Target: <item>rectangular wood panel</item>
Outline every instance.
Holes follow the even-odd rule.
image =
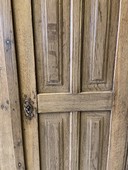
[[[61,85],[62,81],[61,73],[62,59],[62,23],[62,1],[58,0],[51,0],[49,1],[45,0],[44,3],[45,10],[41,12],[44,12],[44,17],[45,15],[44,22],[45,26],[43,27],[44,35],[43,33],[44,39],[44,56],[45,76],[45,84],[48,85]]]
[[[34,16],[35,38],[36,56],[36,60],[38,89],[39,92],[68,92],[70,84],[69,83],[69,51],[70,47],[69,42],[70,41],[69,37],[70,31],[69,27],[70,19],[69,21],[70,12],[69,7],[70,1],[68,0],[62,1],[64,0],[35,0],[33,6]]]
[[[106,170],[107,157],[108,151],[109,132],[110,120],[110,112],[82,112],[81,115],[81,136],[80,155],[80,170]]]
[[[69,112],[76,111],[99,110],[111,110],[112,106],[112,94],[111,92],[105,93],[101,92],[103,93],[94,93],[68,94],[39,94],[38,97],[38,113],[53,112]]]
[[[82,43],[82,91],[91,91],[110,90],[112,89],[114,65],[116,48],[116,42],[118,18],[118,14],[119,0],[117,1],[107,0],[101,1],[103,0],[83,0],[83,15],[82,30],[83,34]]]
[[[41,165],[41,170],[64,170],[69,169],[69,143],[70,125],[70,114],[68,113],[61,113],[57,114],[50,113],[48,114],[40,114],[39,117],[40,141]]]

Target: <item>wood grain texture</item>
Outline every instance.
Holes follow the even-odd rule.
[[[81,124],[80,122],[81,130],[81,134],[80,157],[80,170],[106,170],[107,159],[108,151],[109,134],[110,116],[110,112],[82,112],[81,115]]]
[[[116,47],[117,31],[118,25],[119,3],[121,1],[111,0],[103,0],[105,1],[99,0],[84,0],[83,3],[83,9],[82,16],[83,14],[82,30],[83,34],[82,43],[82,85],[81,89],[83,92],[88,91],[99,91],[112,90],[113,80],[114,66]]]
[[[47,1],[45,0],[41,3],[43,3],[42,8],[42,15],[44,16],[42,25],[43,24],[44,26],[41,28],[43,29],[44,45],[44,63],[45,71],[44,69],[45,75],[45,84],[46,86],[57,85],[62,85],[62,72],[61,74],[62,68],[62,33],[63,25],[62,21],[63,21],[62,15],[63,5],[62,7],[63,1],[53,0]]]
[[[38,135],[38,123],[37,119],[38,119],[37,113],[36,92],[35,70],[34,52],[32,24],[32,22],[31,1],[29,0],[21,1],[23,0],[12,0],[13,11],[15,30],[16,45],[17,51],[17,55],[18,69],[20,88],[21,103],[22,109],[23,130],[24,142],[25,153],[26,169],[29,170],[39,170],[39,156]],[[34,112],[34,116],[31,120],[26,117],[24,111],[24,101],[25,97],[26,97],[30,98],[33,102]]]
[[[70,1],[62,1],[64,0],[56,1],[52,1],[53,5],[49,1],[49,10],[47,7],[47,14],[45,13],[45,16],[41,18],[41,13],[43,13],[44,15],[45,8],[42,3],[38,0],[39,1],[33,2],[34,16],[35,35],[36,55],[36,60],[38,79],[37,77],[38,85],[38,91],[41,95],[41,92],[55,92],[53,93],[60,92],[71,92],[76,93],[79,91],[80,83],[80,50],[81,50],[79,46],[80,28],[79,30],[80,24],[78,24],[78,23],[80,16],[81,4],[79,0],[72,1],[70,5]],[[53,18],[56,15],[51,12],[50,7],[53,11],[53,6],[56,8],[57,3],[61,4],[60,5],[60,12],[58,17],[59,19],[56,24],[61,30],[61,36],[60,34],[58,35],[60,39],[59,44],[59,49],[62,48],[60,51],[59,55],[58,62],[62,62],[60,67],[62,67],[61,70],[60,79],[62,80],[60,86],[59,86],[52,83],[50,84],[52,85],[47,87],[45,81],[45,77],[42,77],[43,72],[42,72],[45,67],[48,64],[45,64],[45,60],[43,61],[46,57],[43,53],[42,48],[43,43],[44,45],[44,41],[42,38],[42,34],[45,34],[47,31],[44,30],[43,25],[45,25],[48,20],[44,19],[46,15],[49,15]],[[78,170],[79,162],[79,128],[79,113],[75,112],[74,112],[69,113],[70,117],[70,130],[69,134],[70,142],[69,154],[70,158],[69,164],[69,168],[74,170]],[[70,33],[72,33],[72,37],[69,43],[69,34],[70,29],[69,26],[70,12],[72,9],[72,16],[70,17],[73,17],[71,23],[74,29]],[[54,63],[52,58],[50,62],[51,63],[49,68],[54,66]],[[56,75],[56,71],[52,69],[51,73],[52,71],[53,76]],[[69,77],[69,65],[70,67],[70,80]],[[72,45],[71,49],[70,48],[70,42]],[[41,32],[41,36],[39,36],[39,32]],[[69,57],[69,49],[71,50]],[[50,33],[53,30],[49,30]],[[70,56],[70,64],[69,62],[69,58]],[[75,76],[79,74],[79,77]],[[43,33],[40,31],[44,31]],[[70,84],[70,88],[69,90],[69,86]],[[43,22],[46,21],[45,23]],[[42,84],[45,83],[44,85]]]
[[[127,18],[128,14],[128,5],[127,0],[122,0],[120,5],[120,16],[119,29],[118,40],[117,53],[116,68],[115,72],[114,89],[114,99],[112,113],[111,128],[110,139],[109,157],[108,166],[108,170],[118,170],[125,169],[125,160],[127,149],[127,144],[126,146],[127,138],[128,116],[128,66],[128,28],[128,22]]]
[[[71,0],[70,3],[70,93],[72,94],[76,94],[80,92],[80,67],[81,51],[80,40],[81,36],[81,13],[82,5],[81,0]],[[79,142],[80,128],[79,130],[80,124],[80,112],[78,111],[70,110],[70,151],[69,153],[70,157],[70,164],[69,168],[72,170],[79,170]]]
[[[26,161],[27,169],[34,170],[68,170],[120,170],[127,168],[125,162],[126,156],[127,120],[127,109],[128,89],[127,85],[128,81],[127,77],[128,71],[127,67],[128,63],[127,58],[127,31],[128,23],[126,18],[128,13],[128,7],[126,0],[70,0],[37,0],[24,2],[13,0],[14,13],[17,47],[21,94],[22,100],[25,94],[35,102],[34,107],[38,109],[39,118],[35,115],[31,121],[26,118],[23,111],[23,120]],[[119,38],[118,54],[118,59],[116,62],[116,69],[114,67],[117,43],[117,35],[119,15],[119,8],[120,2],[122,3],[121,14],[121,22]],[[36,63],[34,60],[33,37],[35,45],[35,55]],[[38,125],[37,118],[39,121],[39,136],[40,140],[38,146]],[[115,74],[114,89],[113,91],[113,78]],[[40,146],[40,166],[39,163],[39,144]],[[37,79],[37,92],[36,90],[35,79]],[[34,32],[34,38],[32,32],[32,21]],[[36,64],[36,71],[37,75],[35,75],[35,62]],[[38,108],[37,105],[36,96],[38,100]]]
[[[81,30],[82,24],[81,26],[82,18],[82,0],[71,0],[71,4],[70,9],[71,13],[70,15],[71,19],[70,28],[70,93],[76,94],[80,92],[81,90],[81,72],[80,74],[81,68],[81,36]]]
[[[76,94],[77,95],[73,94],[39,94],[38,97],[38,113],[55,112],[64,112],[75,111],[100,110],[111,110],[112,106],[112,93],[110,92],[111,93],[107,92],[109,93],[94,93]]]
[[[12,20],[11,1],[9,0],[3,0],[5,1],[0,0],[0,170],[7,170],[11,169],[16,170],[25,170],[24,160],[23,149],[23,144],[21,126],[20,107],[19,103],[18,84],[17,77],[16,60],[14,44],[13,28],[12,24]]]
[[[69,169],[69,146],[70,148],[69,141],[69,136],[70,124],[69,126],[70,120],[70,114],[68,113],[60,113],[58,114],[54,113],[50,113],[48,114],[40,114],[39,117],[40,141],[40,145],[41,151],[40,149],[41,157],[41,170],[64,170]]]
[[[108,39],[109,23],[110,9],[110,1],[108,0],[104,1],[104,2],[100,0],[96,0],[91,2],[91,11],[92,11],[91,15],[90,24],[91,24],[90,31],[90,67],[90,82],[92,82],[92,83],[97,81],[102,82],[104,82],[106,71],[106,57],[107,53]],[[100,29],[100,34],[99,32]]]
[[[46,92],[68,92],[69,90],[70,83],[69,76],[69,55],[70,43],[69,39],[70,27],[69,28],[70,19],[69,21],[70,12],[69,8],[70,2],[69,0],[52,0],[48,1],[44,0],[36,0],[32,2],[33,4],[33,9],[34,27],[35,43],[36,59],[37,79],[38,87],[38,91],[39,93]]]
[[[80,136],[80,112],[70,112],[70,134],[69,132],[70,136],[70,152],[69,150],[70,162],[69,169],[74,170],[79,170],[79,144],[80,140],[79,142]]]

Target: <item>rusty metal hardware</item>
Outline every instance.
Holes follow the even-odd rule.
[[[30,118],[31,119],[34,115],[34,110],[33,103],[30,98],[26,98],[24,101],[24,109],[26,117]]]

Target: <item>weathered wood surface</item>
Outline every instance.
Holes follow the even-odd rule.
[[[80,123],[81,129],[81,134],[80,139],[81,143],[80,148],[80,170],[86,170],[84,169],[91,170],[106,170],[107,161],[108,149],[109,135],[110,119],[110,111],[104,111],[98,112],[94,111],[96,112],[82,112],[81,117],[81,125]]]
[[[44,0],[35,0],[31,3],[33,4],[33,8],[34,30],[34,35],[35,43],[36,51],[35,49],[36,55],[36,66],[38,70],[37,73],[37,82],[38,92],[42,93],[43,92],[69,92],[70,84],[70,75],[69,71],[70,67],[70,33],[70,17],[69,19],[70,11],[70,0],[48,0],[50,1]]]
[[[90,93],[72,94],[60,94],[62,93],[56,94],[53,93],[49,94],[39,94],[38,97],[38,113],[55,112],[62,112],[79,111],[83,111],[94,110],[92,111],[99,110],[111,110],[112,106],[112,102],[113,96],[112,98],[112,93],[108,92],[106,93],[100,92],[102,93]]]
[[[16,170],[25,170],[24,161],[23,148],[23,144],[21,128],[21,119],[20,112],[19,97],[17,76],[16,61],[15,50],[14,39],[12,22],[12,18],[11,1],[9,0],[0,0],[0,170],[11,170],[9,169]]]
[[[113,84],[113,79],[114,67],[115,59],[116,45],[118,26],[118,22],[119,8],[120,0],[84,0],[83,3],[83,10],[82,14],[83,18],[82,31],[83,29],[82,36],[83,36],[82,41],[82,74],[82,91],[101,91],[112,90]]]
[[[15,29],[16,43],[17,54],[18,68],[19,77],[20,89],[21,100],[22,110],[23,130],[24,142],[25,153],[26,169],[29,170],[39,170],[39,156],[38,135],[38,117],[37,113],[36,92],[35,71],[34,50],[33,40],[32,21],[31,1],[29,0],[21,1],[23,0],[12,0],[13,12]],[[34,110],[33,112],[34,116],[31,120],[27,117],[25,116],[24,107],[24,101],[26,98],[30,98],[33,103]]]
[[[126,149],[127,125],[128,77],[128,57],[127,59],[128,43],[128,23],[127,19],[128,13],[128,5],[126,0],[84,0],[86,1],[78,0],[36,0],[31,2],[27,0],[23,2],[20,0],[13,0],[13,4],[15,24],[17,48],[21,96],[22,102],[24,99],[24,95],[31,98],[34,102],[34,106],[39,114],[39,120],[37,114],[30,120],[24,116],[24,111],[22,111],[23,115],[24,141],[25,146],[26,164],[28,170],[40,169],[45,170],[68,170],[121,170],[126,168]],[[40,144],[40,166],[39,163],[39,146]],[[35,45],[35,57],[34,54],[34,49],[33,38]],[[32,30],[32,21],[33,26],[34,36]],[[39,134],[39,145],[38,143],[38,133]],[[38,109],[36,99],[38,99]],[[37,91],[36,88],[36,81],[37,79]],[[117,38],[118,27],[119,33]]]
[[[114,85],[114,99],[112,113],[111,125],[110,140],[109,156],[108,167],[109,170],[118,170],[125,169],[125,157],[127,150],[126,144],[127,140],[127,136],[128,118],[128,18],[127,20],[128,12],[128,5],[127,0],[123,0],[121,1],[120,12],[120,19],[119,26],[118,43],[117,54],[116,67]]]

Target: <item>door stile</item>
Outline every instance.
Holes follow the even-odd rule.
[[[76,94],[80,93],[80,76],[81,50],[81,21],[82,1],[76,0],[71,0],[70,7],[70,48],[70,93],[72,94]],[[80,140],[79,142],[80,136],[80,112],[70,112],[70,164],[69,169],[72,170],[79,170],[79,146]]]
[[[125,170],[125,160],[127,149],[127,143],[126,145],[127,140],[127,136],[128,116],[128,54],[128,23],[127,19],[128,13],[128,5],[127,0],[123,0],[121,1],[120,2],[120,17],[118,35],[117,57],[116,64],[115,76],[114,85],[114,99],[112,111],[112,118],[111,122],[112,122],[111,128],[110,139],[110,144],[109,153],[108,166],[107,170]]]
[[[26,169],[29,170],[38,170],[40,169],[39,162],[39,153],[38,132],[38,125],[37,104],[36,84],[35,69],[34,49],[33,40],[32,20],[31,1],[27,0],[26,1],[18,0],[14,0],[12,1],[13,11],[14,20],[15,32],[16,41],[17,53],[18,71],[19,77],[20,93],[21,99],[22,113],[23,127],[24,145],[25,153]]]

